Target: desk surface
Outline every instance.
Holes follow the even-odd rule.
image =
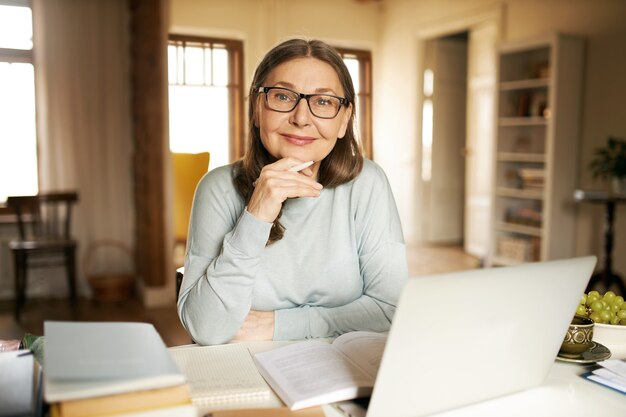
[[[530,416],[569,417],[626,417],[626,396],[607,388],[584,379],[579,376],[587,371],[592,366],[586,366],[555,361],[547,378],[541,386],[498,398],[437,414],[437,417],[492,417],[513,416],[526,417]],[[282,346],[291,342],[244,342],[252,354]],[[272,408],[282,406],[280,401],[275,395],[264,404],[255,404],[260,408]],[[332,406],[326,405],[323,409],[327,417],[346,417]],[[416,393],[416,401],[419,401],[419,393]],[[476,382],[480,382],[479,376]]]

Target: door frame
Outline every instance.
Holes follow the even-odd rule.
[[[423,82],[423,73],[425,69],[424,58],[425,46],[427,41],[461,32],[471,33],[474,28],[484,24],[493,24],[497,29],[497,40],[503,39],[504,29],[505,3],[491,6],[478,8],[459,13],[451,14],[435,20],[422,24],[415,34],[418,61],[417,72],[418,85],[417,98],[417,108],[420,113],[425,99],[422,88]],[[420,175],[421,167],[422,120],[421,116],[417,117],[416,136],[418,152],[417,158],[419,162],[416,166],[416,175],[418,190],[416,194],[416,204],[420,206],[425,188]],[[420,226],[419,231],[419,240],[424,241],[424,233]],[[469,111],[469,106],[466,110],[466,115]],[[497,98],[494,97],[494,104]]]

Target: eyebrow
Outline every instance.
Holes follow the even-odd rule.
[[[333,89],[323,87],[325,88],[321,88],[315,89],[314,95],[315,94],[327,94],[338,95]],[[294,90],[296,90],[295,86],[291,83],[283,81],[279,81],[274,84],[274,86],[281,87],[285,87]]]

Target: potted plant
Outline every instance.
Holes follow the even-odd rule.
[[[611,191],[615,193],[622,193],[626,192],[626,140],[609,135],[606,146],[594,149],[594,157],[589,166],[591,170],[593,178],[611,181]]]

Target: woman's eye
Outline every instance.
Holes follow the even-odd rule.
[[[276,99],[280,101],[289,101],[290,99],[290,98],[287,94],[281,93],[277,93],[275,96]]]
[[[317,106],[331,106],[332,104],[332,100],[328,99],[330,98],[322,97],[318,97],[315,103],[316,103]]]

